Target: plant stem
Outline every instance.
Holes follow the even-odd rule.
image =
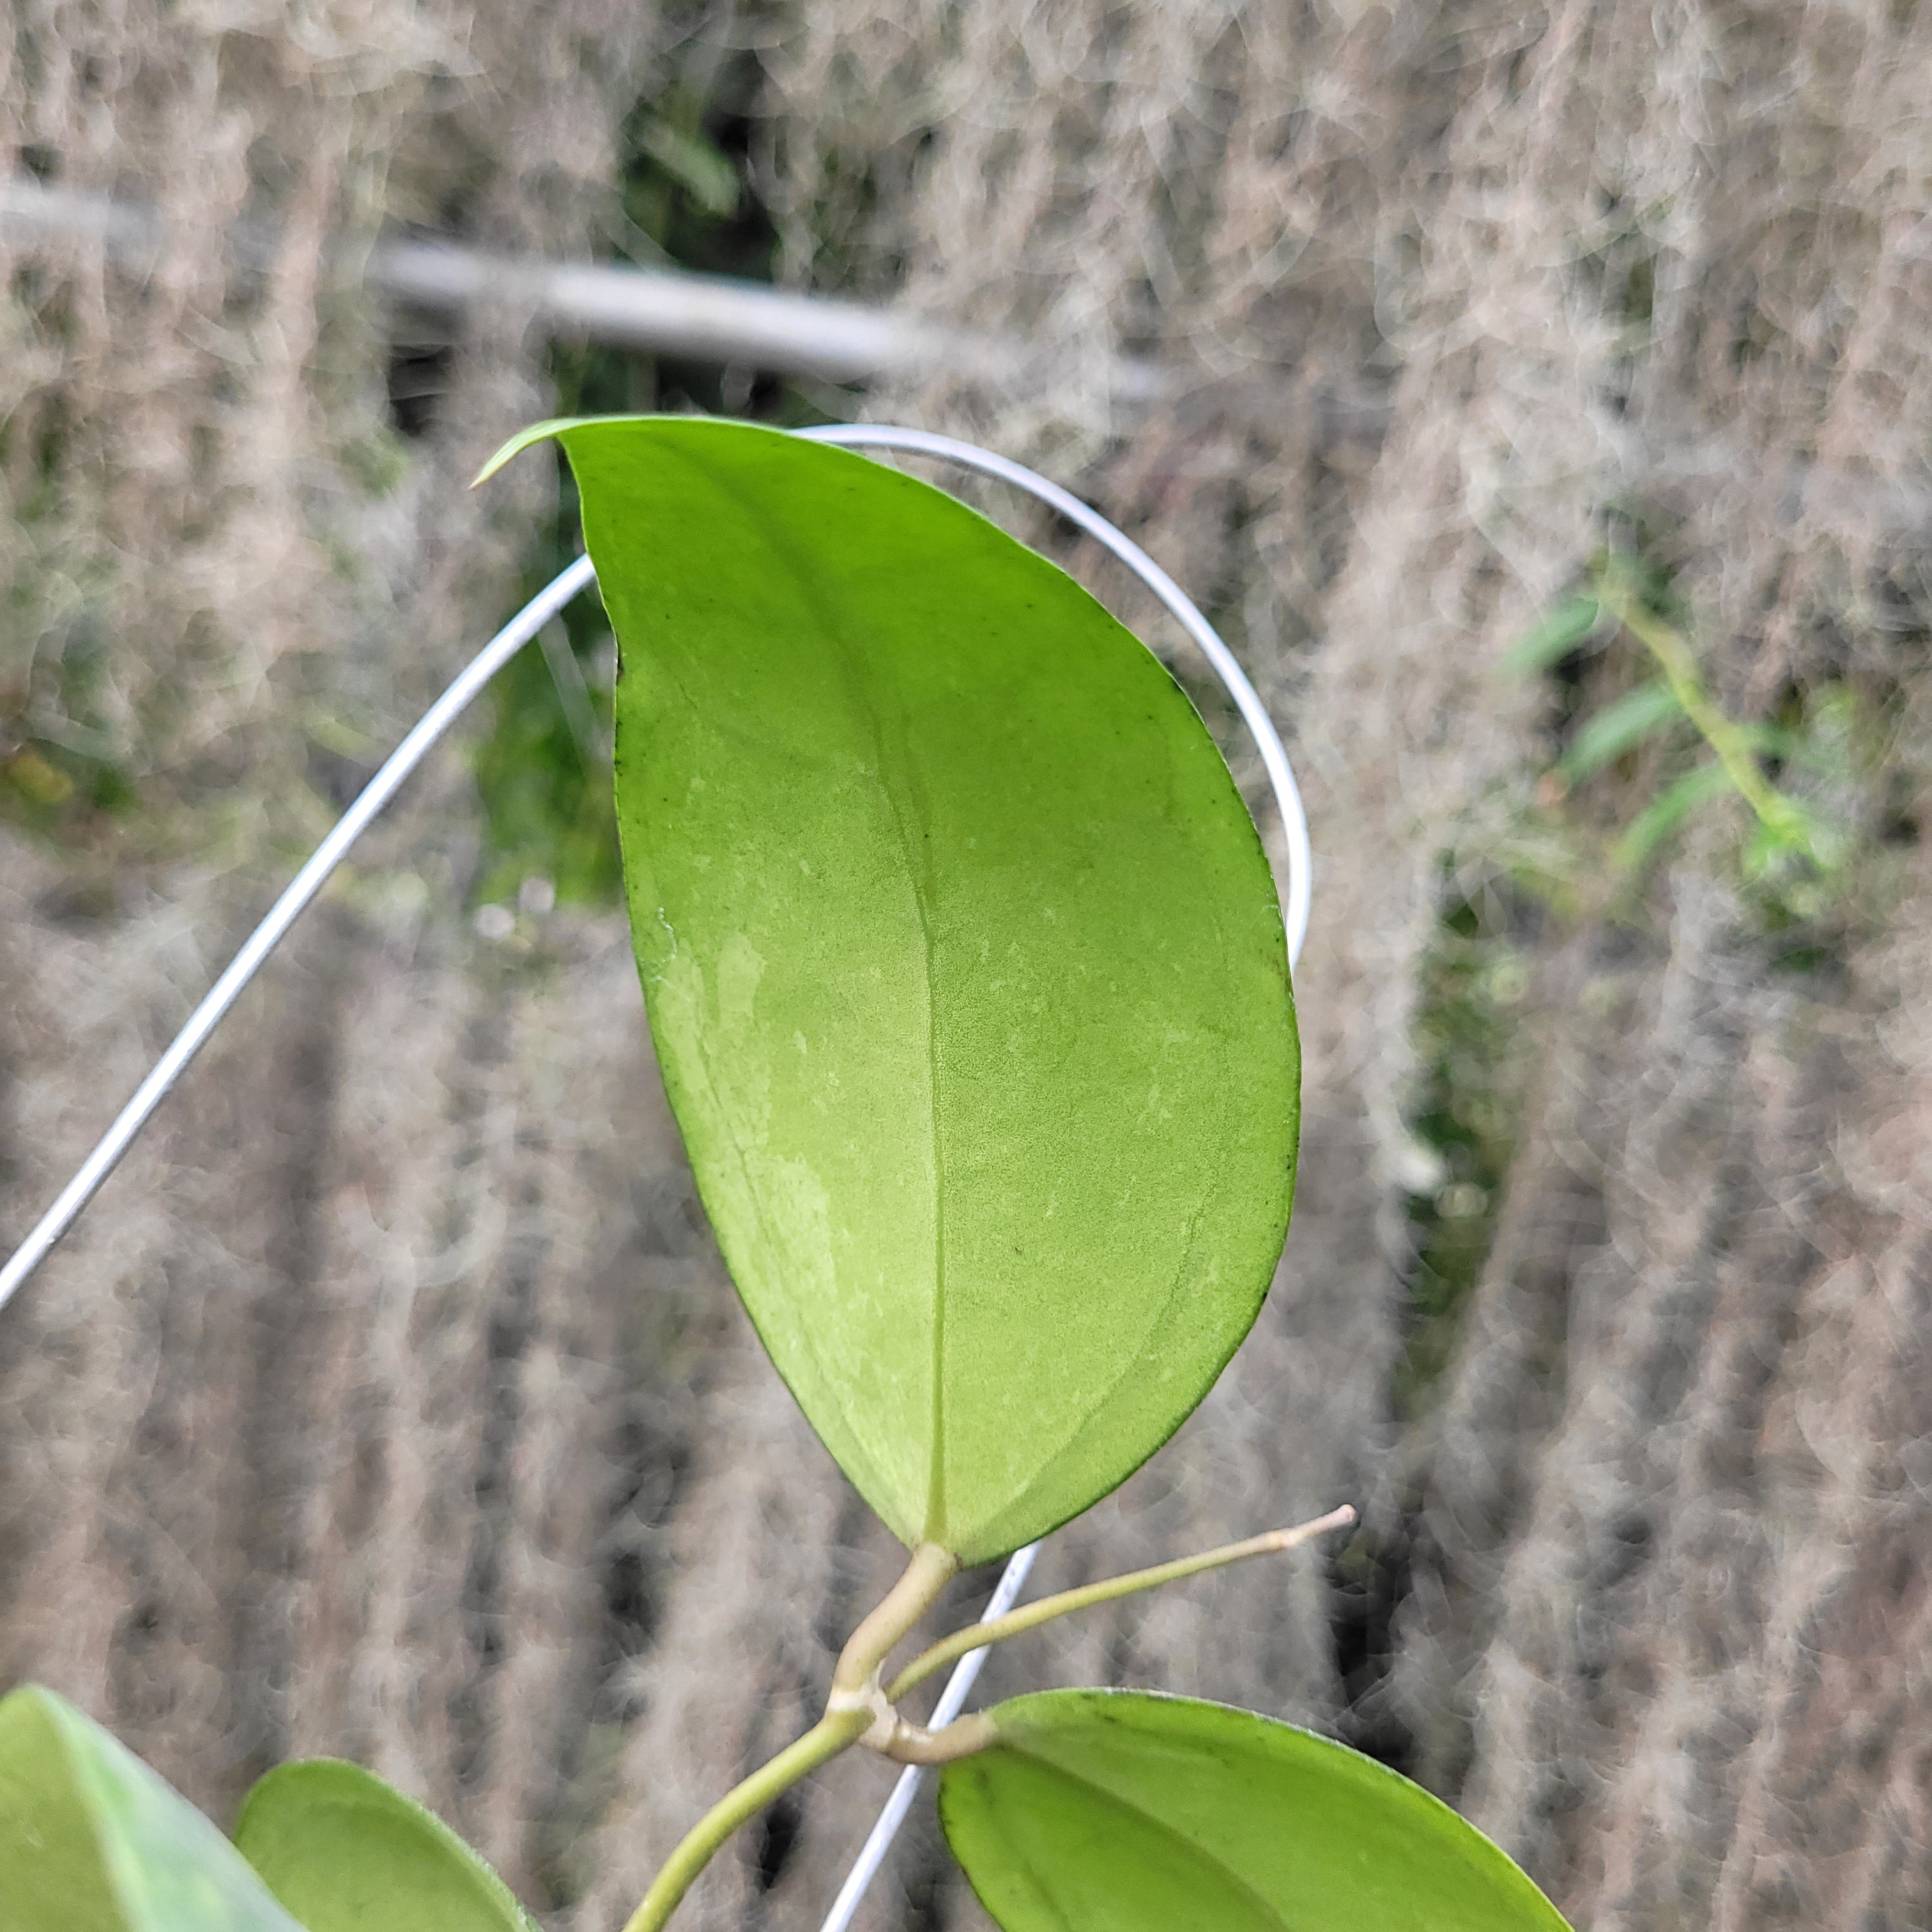
[[[958,1568],[958,1558],[938,1545],[923,1543],[915,1548],[905,1572],[878,1605],[864,1618],[848,1641],[835,1668],[832,1685],[835,1694],[860,1692],[873,1680],[885,1659],[924,1616]]]
[[[1627,573],[1612,560],[1599,574],[1600,600],[1615,619],[1655,658],[1680,706],[1717,755],[1732,784],[1767,830],[1779,837],[1810,849],[1803,814],[1765,780],[1745,731],[1712,699],[1703,685],[1689,647],[1681,633],[1646,610],[1630,590]]]
[[[952,1762],[988,1748],[998,1739],[997,1728],[990,1716],[982,1711],[958,1716],[934,1732],[902,1718],[895,1718],[891,1736],[876,1748],[890,1760],[907,1765],[936,1766]]]
[[[720,1845],[742,1823],[809,1773],[855,1744],[879,1720],[878,1676],[884,1659],[920,1620],[958,1568],[957,1558],[939,1546],[923,1544],[914,1550],[906,1570],[884,1598],[862,1622],[844,1647],[834,1671],[832,1698],[825,1715],[803,1736],[739,1784],[698,1821],[678,1844],[624,1928],[624,1932],[659,1932]],[[968,1734],[939,1747],[954,1755]],[[915,1729],[909,1743],[932,1742]]]
[[[686,1834],[657,1876],[624,1929],[624,1932],[658,1932],[716,1850],[737,1827],[808,1774],[854,1744],[872,1721],[868,1713],[856,1710],[829,1713],[796,1742],[737,1785]]]
[[[894,1704],[911,1689],[956,1659],[974,1650],[1019,1635],[1069,1612],[1250,1558],[1291,1549],[1327,1531],[1348,1526],[1357,1518],[1353,1507],[1344,1505],[1324,1516],[1292,1528],[1274,1531],[1234,1544],[1039,1600],[1000,1618],[963,1629],[922,1652],[898,1674],[884,1694]]]

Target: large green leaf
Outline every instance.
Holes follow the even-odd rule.
[[[1258,838],[1208,733],[1160,663],[1065,574],[943,492],[854,454],[736,423],[647,417],[540,426],[508,448],[559,435],[581,490],[586,540],[619,640],[617,802],[632,924],[658,1052],[700,1190],[740,1289],[771,1354],[824,1442],[895,1532],[983,1562],[1043,1533],[1115,1486],[1192,1411],[1252,1322],[1279,1255],[1289,1210],[1298,1114],[1298,1057],[1280,911]]]
[[[217,1828],[124,1745],[55,1694],[28,1685],[0,1700],[0,1932],[302,1932]]]
[[[236,1829],[236,1844],[284,1906],[311,1932],[535,1932],[533,1924],[499,1876],[464,1842],[430,1812],[359,1766],[337,1760],[292,1762],[267,1773],[250,1792]]]
[[[1006,1932],[1566,1932],[1563,1920],[1524,1874],[1492,1842],[1422,1789],[1359,1754],[1286,1724],[1223,1706],[1139,1693],[1087,1690],[1040,1693],[994,1707],[999,1742],[945,1768],[938,1802],[947,1838],[982,1901]]]

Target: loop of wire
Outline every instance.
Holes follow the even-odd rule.
[[[364,830],[499,670],[595,578],[589,559],[580,556],[494,635],[404,739],[257,926],[78,1170],[0,1272],[2,1310],[79,1217],[224,1017]],[[845,424],[796,431],[805,439],[855,449],[875,449],[950,462],[1014,485],[1060,513],[1123,563],[1156,596],[1198,647],[1240,712],[1262,758],[1280,815],[1286,852],[1282,914],[1290,962],[1299,958],[1312,907],[1312,854],[1305,813],[1284,745],[1257,692],[1222,638],[1172,578],[1140,547],[1078,498],[1025,466],[960,440],[909,428]],[[846,1932],[926,1774],[914,1766],[903,1772],[825,1920],[820,1932]],[[935,1726],[951,1720],[963,1708],[987,1652],[970,1652],[955,1666],[930,1721]],[[1003,1615],[1018,1597],[1039,1546],[1033,1544],[1010,1557],[984,1615]]]

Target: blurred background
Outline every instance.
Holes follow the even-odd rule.
[[[698,408],[784,424],[870,417],[970,436],[1065,482],[1144,542],[1222,626],[1280,721],[1307,792],[1319,874],[1298,989],[1308,1058],[1303,1178],[1289,1252],[1261,1323],[1199,1415],[1115,1498],[1046,1546],[1035,1587],[1066,1585],[1358,1499],[1366,1522],[1334,1547],[1118,1605],[994,1658],[987,1692],[1081,1680],[1171,1688],[1312,1722],[1424,1780],[1520,1857],[1580,1929],[1924,1928],[1932,1901],[1932,880],[1924,844],[1932,520],[1932,15],[1922,0],[1464,0],[1391,8],[1294,0],[841,0],[16,2],[1,54],[0,1238],[21,1237],[302,856],[460,662],[572,551],[574,500],[547,452],[467,494],[478,463],[526,421],[575,410]],[[695,1811],[816,1712],[837,1642],[898,1565],[759,1353],[709,1239],[656,1078],[616,898],[607,774],[610,644],[590,599],[506,671],[284,948],[64,1250],[0,1319],[0,1681],[44,1680],[108,1723],[224,1822],[249,1779],[289,1754],[352,1755],[441,1809],[554,1928],[613,1928]],[[814,1927],[890,1778],[848,1758],[743,1833],[686,1908],[691,1927]],[[860,1918],[873,1931],[984,1926],[922,1810]],[[1124,582],[995,493],[978,495],[1165,645]],[[690,320],[680,270],[824,298]]]

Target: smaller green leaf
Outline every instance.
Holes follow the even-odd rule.
[[[1630,691],[1589,718],[1556,768],[1569,785],[1575,785],[1652,735],[1660,726],[1682,717],[1682,707],[1667,682],[1660,678]]]
[[[1714,759],[1691,770],[1653,799],[1618,840],[1612,856],[1618,869],[1636,873],[1647,866],[1662,844],[1677,830],[1693,810],[1732,789],[1731,781],[1721,762]]]
[[[737,169],[728,156],[702,135],[683,130],[663,118],[652,116],[645,120],[638,132],[637,147],[682,185],[702,212],[716,218],[727,218],[736,213],[741,200],[742,184]]]
[[[1772,758],[1816,772],[1830,774],[1833,770],[1832,761],[1804,733],[1783,725],[1753,722],[1739,726],[1738,737],[1750,749],[1767,758]]]
[[[464,1841],[429,1811],[368,1772],[345,1761],[324,1759],[289,1763],[266,1774],[249,1792],[236,1829],[236,1844],[279,1900],[311,1932],[536,1932],[536,1928],[501,1879]]]
[[[1745,844],[1742,861],[1744,878],[1755,882],[1766,879],[1800,848],[1784,828],[1759,824]]]
[[[992,1711],[998,1742],[945,1768],[938,1802],[947,1838],[982,1903],[1006,1932],[1566,1932],[1564,1921],[1527,1876],[1490,1840],[1421,1788],[1353,1750],[1277,1721],[1220,1705],[1140,1693],[1062,1690],[1014,1699]]]
[[[1524,677],[1556,664],[1583,643],[1597,628],[1603,614],[1600,604],[1594,596],[1580,595],[1566,598],[1556,606],[1504,656],[1498,668],[1511,676]]]
[[[39,1686],[26,1686],[0,1700],[0,1932],[302,1932],[215,1826],[137,1756],[64,1700]]]

